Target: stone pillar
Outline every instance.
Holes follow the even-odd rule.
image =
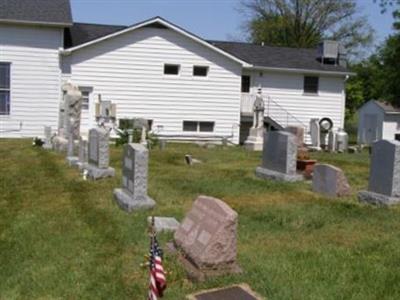
[[[122,188],[114,189],[114,195],[117,203],[122,209],[129,212],[140,209],[148,209],[154,207],[156,202],[147,195],[148,160],[148,152],[147,148],[140,144],[133,143],[124,145],[124,152],[122,168]]]
[[[51,126],[44,126],[44,141],[43,148],[48,150],[51,149],[52,149],[52,141],[51,143],[52,135],[52,130]]]

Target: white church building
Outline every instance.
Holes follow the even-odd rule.
[[[350,73],[346,67],[344,54],[336,42],[326,42],[318,49],[299,49],[234,42],[205,40],[160,17],[155,17],[130,26],[121,26],[77,23],[73,23],[69,0],[0,0],[0,137],[30,137],[43,135],[43,126],[58,127],[62,85],[66,82],[79,86],[83,96],[81,131],[86,132],[95,125],[95,104],[99,96],[104,100],[111,100],[116,106],[116,119],[135,118],[144,118],[151,121],[153,131],[172,139],[193,140],[228,138],[234,145],[244,140],[251,125],[252,106],[257,88],[261,87],[265,102],[265,125],[283,129],[287,125],[303,126],[307,132],[311,118],[331,118],[335,129],[344,127],[345,105],[345,82]]]

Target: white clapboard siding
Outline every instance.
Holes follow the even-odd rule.
[[[4,116],[0,116],[0,137],[25,137],[42,136],[44,131],[43,126],[48,125],[55,129],[57,128],[58,113],[60,90],[60,72],[58,50],[62,45],[62,30],[54,28],[0,25],[0,62],[7,62],[11,63],[11,76],[10,115]],[[22,131],[11,131],[19,128],[19,122],[23,122]]]
[[[344,76],[337,76],[319,75],[319,91],[318,95],[307,95],[303,93],[303,85],[304,75],[300,73],[298,74],[279,72],[270,72],[248,71],[243,73],[251,75],[251,93],[255,94],[259,86],[261,85],[264,96],[268,96],[296,118],[288,117],[284,110],[273,104],[270,105],[269,110],[270,116],[277,122],[284,127],[288,125],[301,125],[299,121],[306,126],[306,131],[309,131],[309,123],[311,118],[322,118],[326,117],[331,118],[334,124],[334,130],[344,127],[345,107]],[[310,142],[310,137],[307,133],[306,138],[306,142]],[[265,116],[268,112],[268,107],[266,107]]]
[[[215,121],[215,129],[213,133],[204,133],[204,135],[231,135],[233,129],[234,135],[233,142],[238,143],[240,115],[240,84],[241,68],[240,64],[172,30],[156,28],[142,28],[73,52],[69,58],[70,62],[71,80],[74,84],[93,88],[90,104],[92,108],[100,93],[103,100],[111,100],[117,104],[117,118],[131,117],[140,117],[153,120],[153,130],[159,126],[163,127],[162,134],[171,135],[179,135],[183,137],[189,133],[183,132],[182,125],[183,120],[204,121]],[[164,63],[180,64],[180,75],[163,75]],[[208,77],[196,77],[192,75],[194,65],[209,66]],[[83,132],[88,130],[87,126],[91,123],[87,118],[94,118],[94,110],[90,108],[88,113],[83,114],[82,127]],[[62,69],[69,70],[68,66]]]

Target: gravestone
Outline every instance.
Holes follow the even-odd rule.
[[[154,228],[157,233],[160,232],[175,232],[179,226],[180,224],[175,218],[169,217],[154,217]],[[152,218],[150,215],[147,220],[149,227],[152,223]]]
[[[88,162],[88,140],[86,136],[80,136],[79,140],[78,161],[77,166],[78,164],[79,169],[83,169],[83,168]]]
[[[89,130],[88,151],[88,163],[84,164],[83,168],[87,170],[87,177],[91,179],[97,179],[107,177],[112,177],[116,174],[114,168],[109,167],[109,135],[108,131],[102,128],[94,128]]]
[[[189,295],[185,298],[188,300],[260,300],[264,299],[253,291],[251,289],[247,284],[240,284],[238,285],[234,285],[229,287],[217,288],[203,291]]]
[[[346,196],[350,195],[351,191],[350,186],[342,170],[334,166],[327,164],[317,164],[314,168],[313,175],[312,188],[314,192],[320,193],[330,197],[339,197]]]
[[[175,232],[174,237],[174,245],[179,251],[179,259],[191,279],[202,281],[209,277],[242,272],[236,262],[237,227],[238,217],[237,213],[221,200],[215,198],[204,196],[199,196],[195,201],[191,209]]]
[[[52,149],[52,130],[51,126],[44,126],[44,143],[42,147],[47,150]]]
[[[124,210],[129,212],[140,209],[148,209],[154,207],[156,202],[147,195],[148,160],[148,152],[147,148],[140,144],[133,143],[124,145],[124,151],[122,171],[122,188],[114,189],[114,196],[119,206]]]
[[[67,155],[66,160],[69,166],[77,166],[78,164],[79,159],[78,158],[74,153],[75,153],[75,144],[72,133],[68,137],[67,151]]]
[[[292,133],[281,131],[270,131],[265,134],[264,140],[263,153],[262,166],[256,168],[256,175],[261,178],[266,179],[279,180],[293,182],[303,180],[303,176],[296,173],[297,149],[296,137]]]
[[[296,138],[296,143],[299,148],[302,148],[304,145],[304,128],[299,126],[289,126],[284,129],[285,131],[293,134]]]
[[[321,150],[321,139],[320,130],[319,119],[317,118],[312,118],[310,121],[310,133],[312,146],[310,147],[313,148],[315,150]]]
[[[369,185],[368,191],[361,191],[358,196],[360,201],[363,202],[381,205],[391,205],[400,202],[400,141],[395,141],[381,140],[374,143],[372,147],[372,152],[370,172]]]

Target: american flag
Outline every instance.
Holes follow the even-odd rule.
[[[159,246],[156,237],[155,233],[151,234],[150,253],[149,257],[150,275],[150,282],[149,289],[148,300],[157,300],[159,296],[160,298],[163,297],[163,293],[166,288],[166,279],[164,269],[162,263],[162,259],[163,255],[162,250]]]

